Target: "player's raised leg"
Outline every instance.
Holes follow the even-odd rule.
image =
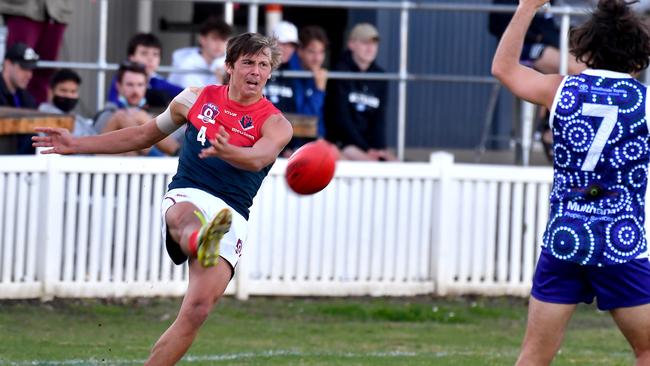
[[[232,219],[232,214],[229,208],[222,209],[212,218],[208,221],[200,209],[190,202],[180,202],[174,204],[165,211],[165,218],[167,229],[167,233],[170,237],[172,243],[168,243],[168,250],[174,251],[174,248],[169,248],[169,245],[178,245],[180,250],[184,255],[192,258],[197,257],[200,263],[205,267],[213,266],[217,264],[219,256],[219,250],[220,242],[224,234],[230,230]],[[176,263],[181,264],[184,259]],[[174,199],[170,197],[165,199]]]
[[[522,345],[522,349],[516,364],[517,366],[542,365],[548,365],[550,364],[561,345],[566,327],[576,307],[576,304],[557,304],[540,301],[531,296],[529,304],[528,319],[526,333]]]

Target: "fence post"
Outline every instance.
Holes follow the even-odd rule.
[[[455,254],[452,249],[455,244],[454,239],[454,231],[457,227],[456,203],[454,197],[455,192],[450,174],[454,163],[454,158],[452,154],[444,152],[431,153],[430,162],[440,173],[440,179],[437,188],[434,192],[433,213],[433,228],[431,258],[431,266],[434,283],[435,283],[434,294],[439,295],[445,295],[452,279],[450,268],[447,264],[456,261],[451,257]]]
[[[44,207],[41,207],[40,215],[40,219],[42,223],[42,229],[39,234],[40,239],[38,240],[40,247],[38,253],[39,257],[38,261],[40,270],[39,274],[43,287],[41,297],[45,300],[53,298],[56,294],[55,286],[59,281],[60,277],[62,253],[62,236],[63,218],[64,174],[60,171],[58,167],[61,163],[62,157],[55,155],[38,157],[47,160],[44,184],[41,185],[41,197],[43,197]]]

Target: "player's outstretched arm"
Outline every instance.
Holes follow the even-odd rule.
[[[122,153],[147,148],[157,143],[166,137],[183,123],[183,111],[185,107],[173,101],[169,108],[159,116],[142,125],[122,129],[95,136],[73,137],[66,129],[58,128],[36,128],[35,131],[46,135],[32,137],[34,147],[48,148],[41,153],[46,154],[111,154]]]
[[[155,120],[151,120],[143,125],[109,132],[101,135],[78,137],[73,137],[67,130],[59,128],[36,128],[35,131],[46,134],[43,136],[36,136],[32,137],[33,147],[39,147],[50,148],[41,152],[44,154],[111,154],[122,153],[146,148],[163,139],[166,135],[156,127]]]
[[[516,96],[533,103],[551,107],[556,91],[564,77],[560,75],[545,75],[531,68],[521,65],[519,61],[523,46],[525,35],[537,10],[549,0],[520,0],[519,5],[500,41],[494,56],[492,67],[492,74]]]
[[[214,157],[218,157],[238,168],[251,171],[258,171],[274,162],[282,150],[291,139],[293,132],[290,122],[280,114],[274,114],[267,120],[262,128],[262,137],[251,147],[240,147],[229,144],[229,135],[222,126],[213,140],[210,140],[212,146],[202,150],[199,156],[202,158]]]

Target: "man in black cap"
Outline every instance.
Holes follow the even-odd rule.
[[[7,106],[19,108],[36,109],[37,105],[34,98],[26,89],[32,77],[32,73],[39,58],[38,54],[34,50],[23,43],[16,43],[7,50],[3,63],[2,72],[2,78],[0,78],[0,106]],[[18,154],[33,154],[35,151],[31,144],[31,135],[21,135],[14,139],[16,146],[11,150]]]
[[[18,108],[36,108],[37,106],[32,96],[25,90],[32,77],[33,70],[36,66],[39,57],[34,50],[23,43],[16,43],[7,50],[3,64],[2,73],[2,78],[0,81],[0,105],[5,106],[10,106]]]

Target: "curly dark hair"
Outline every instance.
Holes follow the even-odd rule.
[[[650,55],[650,34],[643,20],[633,12],[629,5],[638,1],[614,0],[600,0],[590,19],[580,26],[572,30],[570,40],[571,51],[578,61],[585,63],[589,68],[602,69],[620,72],[631,73],[641,71],[649,65]]]

